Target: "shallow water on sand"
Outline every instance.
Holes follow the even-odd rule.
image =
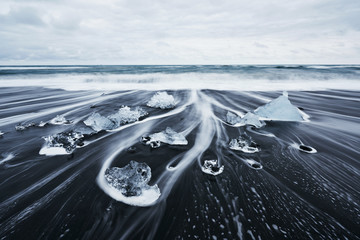
[[[0,130],[4,133],[0,138],[0,239],[227,239],[359,239],[360,211],[360,168],[359,91],[334,90],[318,91],[288,91],[289,99],[293,105],[300,107],[311,119],[306,122],[283,122],[271,121],[259,129],[250,126],[234,127],[225,122],[228,110],[244,114],[281,95],[281,91],[256,91],[176,90],[166,91],[176,99],[176,107],[172,109],[156,109],[145,106],[155,91],[134,90],[109,92],[87,91],[69,91],[36,87],[1,87],[0,92]],[[86,138],[84,147],[76,148],[72,154],[53,156],[38,155],[44,143],[42,137],[62,132],[86,127],[83,121],[95,111],[107,117],[124,105],[132,107],[140,106],[150,114],[137,121],[110,131],[101,131]],[[131,206],[116,200],[105,186],[104,173],[108,167],[124,167],[132,160],[150,165],[152,175],[149,185],[157,184],[161,192],[160,199],[146,207]],[[140,142],[141,136],[162,131],[168,127],[185,134],[189,145],[180,146],[162,145],[154,150]],[[258,145],[259,151],[252,153],[230,150],[229,141],[245,133]],[[31,126],[22,131],[15,131],[15,125],[49,121],[58,115],[64,115],[70,122],[62,125]],[[214,176],[203,173],[201,167],[206,159],[217,159],[225,168],[221,174]],[[299,144],[313,147],[318,152],[311,154],[299,150]],[[260,163],[261,169],[250,165],[255,162]],[[136,147],[131,151],[127,151],[130,146]]]

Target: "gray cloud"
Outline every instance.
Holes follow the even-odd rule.
[[[226,0],[222,1],[204,0],[195,1],[186,0],[174,2],[163,0],[148,1],[144,0],[65,0],[61,1],[19,0],[14,1],[4,0],[0,12],[0,64],[163,64],[227,64],[262,63],[360,63],[359,45],[360,33],[360,0],[338,0],[294,1],[280,0],[268,1]]]

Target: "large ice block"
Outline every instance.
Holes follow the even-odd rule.
[[[303,121],[304,119],[303,115],[304,115],[298,108],[292,105],[288,98],[287,93],[284,93],[284,94],[275,99],[268,103],[258,108],[254,111],[256,115],[258,115],[261,119],[266,120],[287,121]]]

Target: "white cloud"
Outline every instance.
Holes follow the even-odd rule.
[[[251,0],[225,0],[221,2],[210,0],[189,1],[143,0],[66,0],[62,1],[20,0],[15,1],[3,0],[0,15],[0,64],[231,64],[266,63],[360,63],[360,0],[323,0],[295,1],[279,0],[269,1]]]

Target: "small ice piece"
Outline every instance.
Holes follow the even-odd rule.
[[[147,104],[147,106],[155,108],[166,109],[174,108],[176,104],[175,101],[174,97],[172,95],[166,94],[168,93],[164,91],[162,92],[158,92],[154,95],[153,96]]]
[[[30,122],[32,123],[24,124],[19,124],[15,126],[15,130],[18,131],[22,131],[28,128],[32,127],[36,125],[34,122]]]
[[[50,123],[54,125],[70,124],[70,121],[66,119],[63,115],[57,115],[56,117],[50,120]]]
[[[149,145],[153,148],[157,148],[160,147],[161,143],[165,143],[171,145],[186,145],[189,143],[188,142],[184,136],[180,133],[175,132],[174,130],[169,127],[167,127],[164,131],[157,133],[152,134],[148,136],[142,137],[140,141],[145,144]]]
[[[316,153],[317,151],[317,150],[310,146],[307,146],[302,144],[300,145],[299,146],[299,150],[303,152],[310,153]]]
[[[4,135],[4,132],[0,131],[0,137]]]
[[[96,131],[98,132],[102,130],[108,130],[116,128],[115,123],[106,117],[102,116],[98,113],[94,113],[88,117],[84,122],[84,124],[90,127]]]
[[[247,153],[252,153],[259,152],[259,150],[257,147],[255,142],[251,141],[251,139],[244,139],[244,138],[240,136],[236,139],[232,139],[229,144],[230,149]]]
[[[150,145],[151,148],[157,148],[161,146],[161,142],[157,140],[153,139],[149,136],[144,136],[146,137],[141,137],[140,141],[144,144],[146,145]]]
[[[129,164],[122,168],[114,167],[106,169],[104,177],[108,184],[110,186],[120,193],[122,194],[115,199],[130,205],[141,206],[145,206],[150,204],[156,201],[159,197],[161,195],[160,190],[157,185],[149,186],[148,184],[151,178],[151,168],[145,163],[139,163],[131,160]]]
[[[289,100],[286,92],[285,91],[282,95],[261,107],[257,108],[254,112],[260,117],[264,120],[287,121],[304,121],[304,113],[301,112],[297,107],[293,106]]]
[[[38,127],[43,127],[49,123],[41,121],[38,125]]]
[[[224,169],[224,168],[223,164],[220,168],[220,166],[218,166],[218,160],[205,160],[203,166],[201,168],[204,173],[216,176],[222,173]]]
[[[258,115],[255,114],[251,112],[248,112],[240,121],[241,124],[244,125],[251,125],[257,127],[255,128],[260,128],[266,125],[265,122],[260,120]]]
[[[240,117],[234,113],[231,113],[233,112],[228,111],[226,117],[226,122],[228,122],[230,124],[234,125],[241,122],[241,117]]]
[[[137,107],[133,110],[126,106],[125,106],[121,108],[120,108],[118,112],[113,114],[106,117],[103,116],[98,113],[94,113],[91,115],[84,121],[85,125],[89,126],[90,127],[96,131],[106,130],[110,130],[115,129],[123,125],[128,123],[132,123],[137,121],[142,117],[147,115],[148,113],[146,111],[139,107]]]
[[[245,161],[247,162],[246,163],[252,168],[258,170],[263,168],[263,166],[258,162],[254,160],[249,159]]]
[[[19,124],[15,126],[15,130],[18,131],[22,131],[26,129],[27,128],[23,125]]]
[[[167,127],[164,131],[157,133],[152,134],[149,136],[152,142],[153,141],[158,141],[169,144],[170,145],[187,145],[188,143],[188,142],[184,136],[183,134],[175,132],[174,130],[169,127]]]
[[[147,115],[148,113],[140,107],[137,107],[133,110],[131,110],[131,108],[127,106],[123,106],[125,107],[120,108],[118,112],[107,117],[116,124],[116,128],[122,125],[135,122],[139,120],[142,117]]]
[[[249,112],[241,118],[241,117],[229,111],[228,110],[226,117],[226,122],[227,122],[233,125],[238,126],[251,125],[257,127],[255,128],[259,128],[267,124],[264,122],[259,119],[259,116],[251,112]]]
[[[61,155],[70,154],[75,150],[77,146],[82,146],[83,141],[82,141],[84,136],[80,133],[78,132],[70,131],[44,137],[45,143],[45,145],[40,149],[39,154],[42,155],[52,156],[55,155]]]

